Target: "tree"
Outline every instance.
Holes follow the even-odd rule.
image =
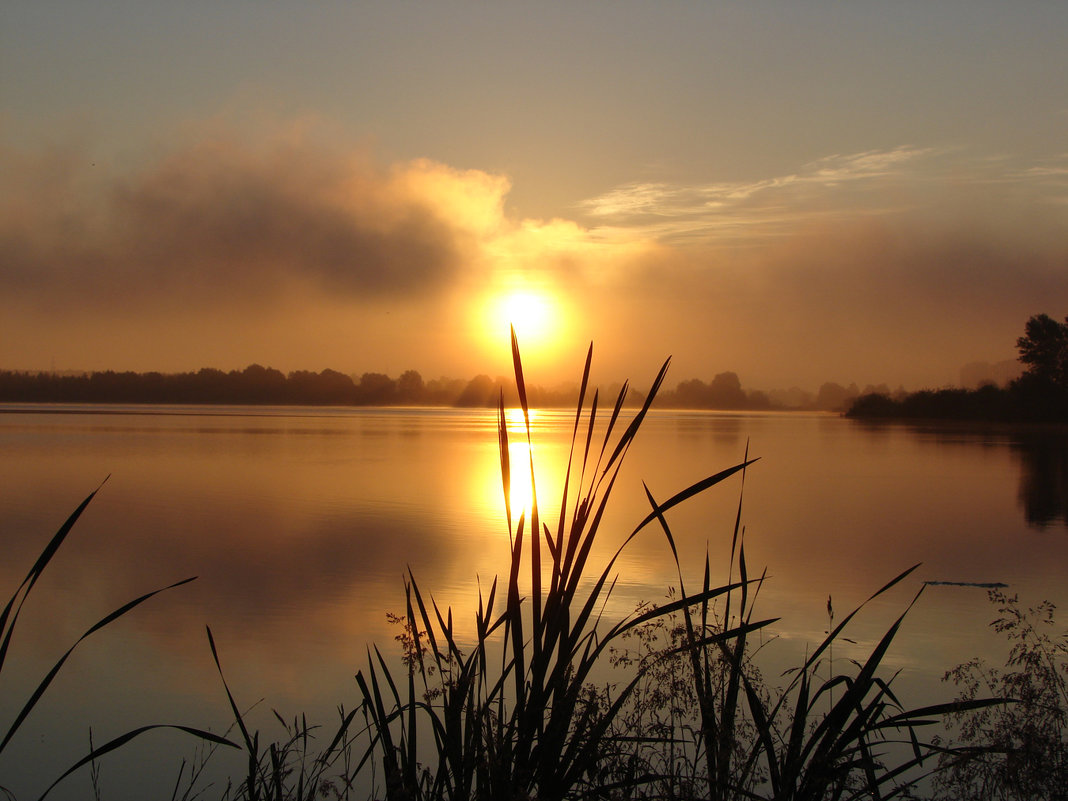
[[[825,382],[820,388],[815,403],[816,408],[829,411],[845,411],[860,394],[857,386],[852,382],[847,388],[835,382]]]
[[[1027,373],[1031,376],[1068,389],[1068,317],[1064,323],[1060,323],[1045,314],[1031,316],[1025,325],[1025,335],[1017,339],[1019,361],[1027,366]]]
[[[741,387],[740,379],[736,373],[729,371],[715,375],[709,386],[708,391],[709,400],[713,408],[724,409],[734,409],[747,408],[747,397]]]
[[[497,402],[494,383],[488,375],[480,374],[470,380],[455,402],[455,406],[472,408],[479,407],[491,407]]]
[[[675,395],[676,405],[686,408],[700,409],[710,407],[708,387],[701,379],[691,379],[679,383],[676,388]]]
[[[420,373],[414,370],[407,370],[398,378],[396,387],[398,400],[403,403],[418,403],[423,401],[424,389],[424,383]]]
[[[386,405],[393,402],[396,391],[396,382],[387,375],[381,373],[367,372],[361,375],[358,389],[360,402],[369,405]]]

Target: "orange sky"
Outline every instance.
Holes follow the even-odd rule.
[[[839,4],[614,4],[611,11],[591,4],[362,4],[206,6],[17,3],[5,8],[0,40],[0,368],[180,370],[265,364],[284,370],[421,371],[425,377],[508,374],[508,334],[499,299],[519,293],[542,298],[543,329],[520,329],[531,382],[577,380],[587,341],[594,340],[602,378],[647,381],[667,354],[675,356],[670,382],[735,370],[746,388],[816,387],[823,381],[939,386],[954,381],[966,361],[1009,359],[1028,315],[1068,313],[1068,97],[1064,93],[1068,7],[1056,3],[887,5],[848,9]]]

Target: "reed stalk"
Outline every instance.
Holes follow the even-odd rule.
[[[746,562],[739,495],[726,585],[715,586],[707,554],[700,590],[688,593],[666,512],[738,473],[743,481],[750,457],[659,502],[645,489],[651,509],[598,572],[589,563],[622,463],[664,379],[669,362],[664,363],[636,415],[626,424],[620,414],[628,388],[625,384],[611,409],[600,442],[593,436],[600,406],[596,389],[587,407],[592,345],[582,377],[557,519],[545,520],[539,506],[530,447],[531,506],[514,521],[509,499],[512,470],[503,396],[498,408],[498,435],[511,558],[503,588],[494,580],[485,594],[479,589],[475,644],[465,653],[457,639],[451,609],[442,610],[409,573],[406,581],[407,675],[396,680],[377,648],[357,678],[370,719],[372,744],[382,761],[387,799],[502,799],[631,798],[786,799],[889,798],[905,792],[939,747],[920,738],[918,731],[961,707],[958,702],[906,710],[877,671],[905,615],[897,619],[855,673],[815,678],[823,657],[860,608],[838,623],[775,697],[755,680],[748,638],[776,620],[754,618],[754,602],[765,577],[750,578]],[[635,631],[679,614],[683,620],[682,635],[666,656],[679,656],[688,666],[696,705],[672,732],[621,734],[618,722],[657,660],[642,662],[619,690],[595,691],[589,682],[613,643]],[[678,570],[679,598],[637,613],[606,627],[600,617],[613,588],[613,570],[624,548],[653,522],[663,531]],[[528,446],[533,444],[519,344],[512,333],[513,364]],[[637,750],[658,749],[661,771],[636,756]],[[908,755],[887,766],[886,747],[906,746]],[[910,575],[915,566],[897,576],[868,600],[875,599]],[[1001,702],[997,699],[975,699],[974,708]],[[716,618],[713,603],[723,603],[722,620]]]
[[[665,361],[636,415],[625,424],[620,413],[629,388],[623,386],[609,413],[602,438],[594,436],[601,406],[595,389],[587,405],[593,346],[586,356],[557,519],[545,520],[539,502],[530,447],[531,506],[514,520],[509,497],[512,470],[503,395],[498,408],[498,433],[511,558],[503,588],[494,580],[485,595],[479,590],[475,644],[465,654],[455,636],[451,610],[443,612],[410,573],[406,584],[407,622],[413,632],[408,675],[397,682],[377,649],[357,679],[371,715],[374,741],[382,757],[388,798],[533,798],[558,799],[594,793],[610,727],[642,675],[635,676],[604,704],[590,695],[591,676],[612,642],[649,621],[742,588],[744,581],[703,590],[665,606],[602,627],[601,613],[612,591],[614,566],[626,545],[657,517],[651,513],[628,536],[598,572],[589,564],[621,466],[669,368]],[[745,461],[693,485],[658,507],[659,513],[706,490],[745,468]],[[529,409],[519,347],[513,331],[512,348],[517,388],[528,445],[532,445]],[[724,636],[730,639],[768,624],[748,621]],[[428,764],[420,764],[421,738],[431,738]]]
[[[85,498],[51,538],[0,614],[0,675],[10,655],[10,646],[22,609],[45,569],[51,562],[78,520],[98,492],[100,486]],[[86,630],[55,663],[38,684],[8,727],[0,742],[0,754],[4,751],[41,700],[52,683],[69,658],[82,642],[155,596],[193,581],[197,577],[191,577],[144,594],[124,604],[102,618]],[[130,730],[97,747],[90,746],[90,752],[63,773],[40,795],[42,800],[64,779],[86,765],[95,766],[96,760],[149,731],[160,729],[176,729],[203,741],[226,746],[235,746],[229,740],[207,731],[179,724],[152,724]],[[0,784],[0,790],[10,796],[11,792]]]

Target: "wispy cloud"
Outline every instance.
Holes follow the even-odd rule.
[[[1056,202],[1068,174],[1068,161],[1059,158],[1044,164],[1021,166],[1015,159],[968,159],[959,153],[927,147],[902,146],[891,149],[829,155],[800,166],[795,172],[746,182],[742,181],[695,184],[652,182],[625,184],[577,204],[594,228],[630,229],[634,233],[673,243],[702,241],[706,244],[757,245],[795,232],[799,226],[913,211],[942,198],[945,191],[970,185],[1015,183],[1028,184],[1033,195]]]
[[[805,183],[832,186],[844,181],[855,181],[886,177],[898,173],[907,165],[935,152],[933,148],[922,148],[903,146],[887,151],[870,151],[847,155],[832,155],[807,164],[796,178]]]

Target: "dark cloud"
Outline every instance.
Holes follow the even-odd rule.
[[[17,172],[18,181],[6,189],[0,226],[0,281],[5,293],[32,302],[66,299],[112,307],[127,304],[168,305],[173,303],[232,304],[259,302],[298,287],[340,296],[377,298],[426,294],[448,282],[461,263],[458,234],[426,201],[369,166],[340,155],[291,144],[254,148],[219,140],[187,148],[127,176],[95,175],[96,166],[69,153],[29,159]]]

